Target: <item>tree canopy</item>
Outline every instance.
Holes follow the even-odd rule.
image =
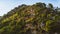
[[[28,5],[22,4],[22,5],[17,7],[14,9],[13,9],[6,14],[0,17],[0,34],[56,34],[54,33],[60,34],[60,11],[58,11],[58,8],[54,8],[52,4],[48,4],[48,6],[44,3],[39,2],[39,3],[34,4],[32,5]]]

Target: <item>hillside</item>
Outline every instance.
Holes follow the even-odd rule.
[[[53,34],[57,33],[60,34],[60,11],[58,11],[57,7],[55,10],[52,4],[48,4],[48,6],[44,3],[37,3],[32,5],[27,5],[23,4],[19,6],[14,9],[13,9],[6,14],[1,17],[0,22],[0,34]]]

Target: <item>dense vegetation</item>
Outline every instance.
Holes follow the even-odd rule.
[[[38,3],[31,5],[27,5],[23,4],[10,11],[6,14],[0,17],[0,34],[54,34],[56,33],[60,34],[60,12],[59,8],[54,8],[52,4],[45,5],[47,4],[44,3]]]

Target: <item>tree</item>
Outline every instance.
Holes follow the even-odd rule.
[[[48,8],[53,8],[53,5],[49,3],[48,6]]]

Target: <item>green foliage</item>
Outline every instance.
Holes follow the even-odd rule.
[[[51,4],[49,4],[49,8],[45,6],[47,5],[44,3],[36,3],[36,4],[29,6],[31,5],[26,5],[24,4],[20,6],[17,7],[6,14],[0,18],[0,34],[48,34],[46,33],[50,34],[51,33],[52,34],[52,32],[55,33],[55,32],[59,33],[60,31],[60,12],[58,12],[58,11],[53,9],[53,5]]]

